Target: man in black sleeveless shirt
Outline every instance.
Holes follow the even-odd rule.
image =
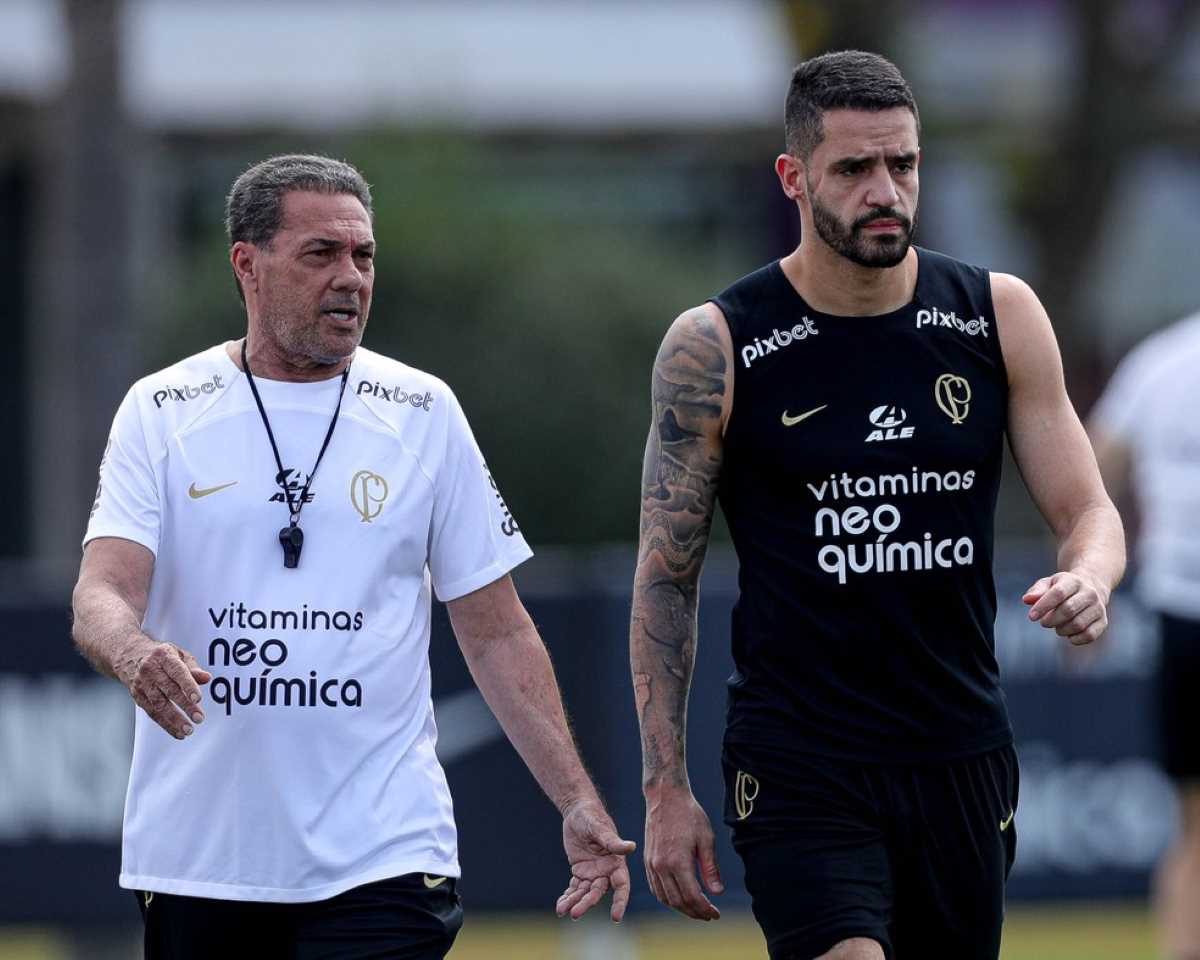
[[[994,650],[993,524],[1004,439],[1059,544],[1058,570],[1032,584],[1023,597],[1031,618],[1075,644],[1090,643],[1106,628],[1108,599],[1125,566],[1122,527],[1101,483],[1090,446],[1065,391],[1058,347],[1046,313],[1028,285],[910,245],[918,200],[919,120],[912,93],[894,65],[876,55],[850,51],[817,57],[796,68],[786,104],[787,152],[775,160],[783,190],[800,210],[803,240],[796,250],[677,318],[664,339],[653,372],[653,421],[645,456],[640,550],[633,599],[631,662],[643,742],[647,875],[656,897],[688,916],[709,921],[720,916],[705,894],[722,892],[709,819],[691,794],[684,758],[686,705],[695,650],[698,581],[715,504],[726,514],[740,564],[725,745],[726,811],[758,920],[774,959],[996,958],[1016,834],[1017,766]]]

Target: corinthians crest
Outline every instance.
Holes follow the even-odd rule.
[[[353,475],[350,486],[350,494],[351,502],[363,522],[370,522],[379,515],[389,492],[386,479],[370,470],[361,470]]]

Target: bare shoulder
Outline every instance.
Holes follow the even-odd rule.
[[[655,362],[653,397],[656,403],[688,408],[693,416],[714,417],[722,423],[726,418],[732,397],[733,348],[729,328],[721,311],[715,304],[706,303],[683,312],[676,318],[664,337]]]
[[[1057,379],[1061,379],[1061,362],[1056,339],[1050,319],[1043,305],[1030,285],[1012,274],[991,273],[991,286],[997,333],[1009,375],[1010,384],[1015,384],[1028,376],[1043,376],[1057,372]]]
[[[659,354],[659,362],[677,356],[680,351],[688,352],[699,351],[699,355],[708,358],[715,348],[717,354],[727,360],[732,359],[732,339],[724,315],[714,303],[708,302],[685,311],[674,320],[664,337]]]
[[[1048,323],[1046,311],[1032,288],[1026,281],[1012,274],[991,273],[991,284],[993,304],[998,323],[1020,328],[1042,325]]]

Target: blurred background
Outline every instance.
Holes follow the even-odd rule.
[[[519,571],[518,584],[553,653],[582,746],[625,834],[641,841],[640,757],[627,665],[627,621],[651,360],[672,318],[798,242],[797,220],[772,174],[790,70],[802,57],[859,46],[895,59],[914,89],[923,117],[920,244],[1030,280],[1055,320],[1073,401],[1086,414],[1119,359],[1144,336],[1200,306],[1194,235],[1200,212],[1200,9],[1185,0],[723,0],[342,0],[0,0],[0,325],[10,346],[0,354],[6,457],[0,476],[0,832],[0,957],[135,957],[140,924],[131,894],[116,889],[119,829],[129,757],[131,703],[119,685],[92,675],[70,646],[67,606],[111,414],[133,379],[245,330],[222,235],[223,197],[239,171],[274,152],[321,152],[353,161],[374,185],[379,252],[369,345],[450,382],[537,557]],[[1053,547],[1010,462],[999,507],[997,646],[1024,765],[1005,960],[1155,957],[1147,902],[1154,865],[1176,829],[1172,788],[1155,763],[1149,679],[1157,649],[1153,622],[1127,588],[1116,597],[1111,631],[1099,649],[1070,653],[1022,616],[1021,591],[1053,566]],[[704,928],[673,917],[651,899],[636,862],[634,911],[625,926],[556,924],[551,909],[565,877],[557,820],[475,693],[442,617],[432,647],[442,753],[457,803],[468,920],[456,958],[765,958],[722,826],[725,919]],[[691,773],[700,801],[720,821],[719,747],[736,563],[720,529],[704,579],[700,652],[690,714]]]

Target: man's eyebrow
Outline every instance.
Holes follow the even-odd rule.
[[[302,248],[309,249],[313,248],[324,249],[337,249],[348,245],[343,241],[318,236],[305,239],[301,244]],[[376,245],[375,239],[354,243],[354,248],[358,250],[373,250]]]
[[[832,165],[837,169],[847,169],[858,166],[863,166],[872,163],[877,159],[875,154],[860,155],[838,158]],[[905,151],[897,153],[890,153],[885,156],[889,162],[914,163],[917,158],[917,151]]]

